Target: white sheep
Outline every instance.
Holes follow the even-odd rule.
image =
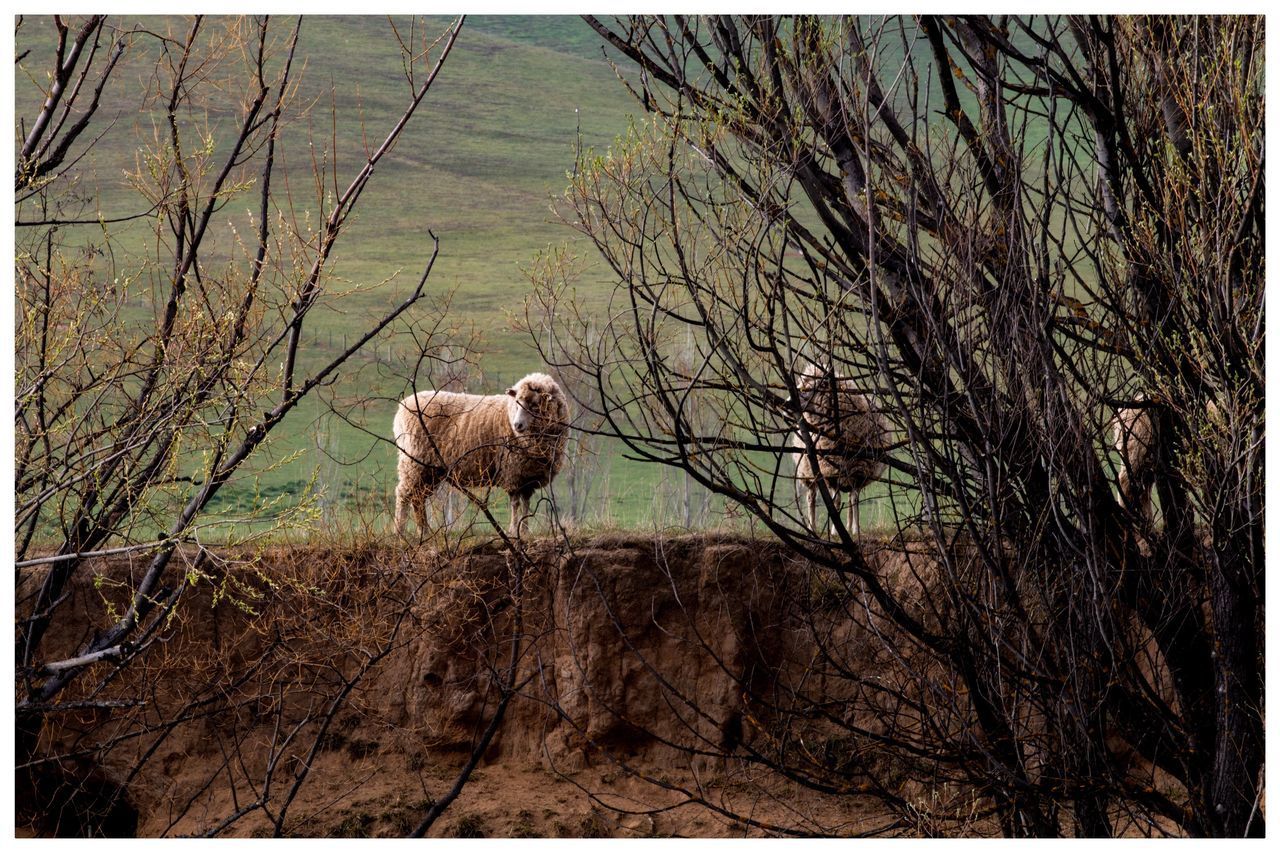
[[[796,478],[798,488],[804,492],[809,528],[815,531],[819,481],[823,481],[830,492],[835,513],[840,511],[840,492],[850,493],[848,527],[856,538],[860,533],[858,509],[860,491],[882,474],[889,443],[889,425],[884,416],[873,408],[871,401],[859,391],[852,380],[835,378],[811,364],[797,383],[800,392],[804,420],[817,462],[816,474],[804,439],[798,430],[791,443],[797,448]],[[831,530],[835,534],[834,517]]]
[[[395,521],[397,531],[403,534],[408,508],[412,507],[419,529],[426,530],[425,502],[443,481],[458,487],[495,485],[505,490],[511,498],[510,535],[521,535],[533,492],[549,484],[563,465],[570,413],[565,392],[553,378],[543,373],[530,373],[501,395],[479,395],[440,391],[421,391],[400,401],[392,428],[398,455]]]
[[[1112,444],[1121,458],[1118,485],[1120,502],[1123,507],[1138,514],[1146,525],[1150,526],[1152,518],[1152,504],[1150,493],[1155,480],[1155,453],[1158,436],[1154,409],[1149,406],[1119,408],[1110,425]],[[1136,402],[1147,402],[1146,394],[1138,393]]]

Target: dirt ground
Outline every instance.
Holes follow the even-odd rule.
[[[463,792],[427,834],[431,837],[542,838],[760,837],[779,834],[727,816],[692,800],[686,794],[670,791],[616,768],[589,768],[562,774],[533,762],[504,760],[478,767]],[[378,758],[354,761],[341,757],[323,759],[300,801],[285,833],[289,837],[403,837],[415,827],[438,794],[450,788],[460,759],[393,774]],[[702,781],[701,795],[707,802],[730,809],[753,821],[768,825],[826,827],[834,834],[859,834],[886,822],[872,803],[846,798],[826,798],[793,785],[741,783],[718,776]],[[200,834],[234,808],[226,795],[209,799],[202,810],[191,813],[171,827],[160,813],[139,826],[140,836]],[[274,829],[264,817],[247,818],[229,835],[255,837],[270,836]],[[637,769],[667,783],[688,784],[695,794],[697,780],[662,768],[641,766]]]

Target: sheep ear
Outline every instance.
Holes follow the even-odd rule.
[[[508,396],[515,397],[517,396],[516,392],[514,388],[509,388],[505,391]]]

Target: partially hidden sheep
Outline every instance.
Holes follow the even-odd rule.
[[[1139,516],[1146,525],[1150,526],[1152,519],[1152,501],[1150,495],[1155,480],[1156,446],[1159,439],[1156,413],[1150,405],[1119,408],[1110,424],[1112,445],[1120,456],[1118,487],[1120,502],[1123,507]],[[1135,402],[1144,403],[1148,400],[1145,394],[1139,393]]]
[[[805,425],[809,434],[817,464],[816,472],[804,439],[798,430],[791,443],[797,448],[796,480],[800,491],[804,493],[806,516],[810,529],[815,531],[819,482],[824,481],[831,495],[834,511],[839,514],[840,494],[846,491],[850,496],[848,527],[855,537],[860,535],[858,508],[859,492],[883,473],[890,440],[889,424],[852,380],[837,378],[811,364],[798,381]]]
[[[458,487],[499,487],[506,491],[511,498],[510,535],[521,535],[533,492],[548,485],[563,466],[571,412],[564,391],[552,377],[542,373],[530,373],[501,395],[480,395],[427,390],[401,400],[392,427],[398,455],[395,521],[397,531],[403,533],[408,511],[411,507],[420,530],[426,531],[426,501],[443,481]]]

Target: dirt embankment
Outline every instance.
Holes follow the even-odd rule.
[[[869,798],[817,795],[753,765],[722,756],[752,749],[769,754],[779,705],[760,701],[832,671],[813,666],[815,629],[850,663],[864,653],[857,628],[836,618],[815,626],[813,615],[836,588],[829,577],[766,542],[726,535],[665,538],[631,534],[575,543],[537,542],[521,560],[494,545],[452,555],[395,546],[276,548],[257,554],[187,555],[188,593],[149,652],[115,677],[106,663],[87,673],[61,702],[109,702],[118,707],[56,712],[19,752],[18,821],[38,833],[272,835],[393,835],[407,832],[445,791],[493,716],[502,686],[514,680],[515,696],[470,785],[432,829],[432,835],[742,835],[779,829],[826,833],[866,829],[882,817]],[[101,561],[85,573],[47,645],[46,656],[72,655],[86,638],[118,615],[140,564],[124,558]]]

